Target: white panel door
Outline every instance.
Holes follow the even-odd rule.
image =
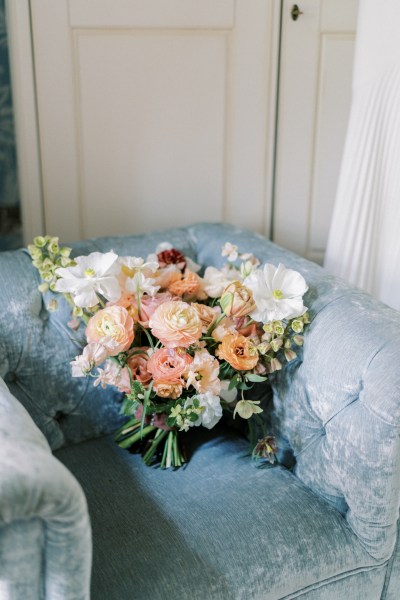
[[[85,237],[112,234],[127,234],[202,221],[226,221],[262,232],[269,232],[274,129],[275,72],[277,60],[279,0],[61,0],[31,0],[33,35],[46,231],[70,241]]]
[[[351,100],[351,83],[358,0],[299,0],[297,7],[301,13],[295,21],[292,14],[295,2],[284,0],[283,4],[277,147],[277,156],[273,229],[274,241],[317,262],[322,262],[326,245],[336,190]]]

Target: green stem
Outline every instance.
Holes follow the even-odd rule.
[[[218,318],[216,320],[210,327],[207,331],[206,335],[208,336],[212,335],[211,334],[221,321],[225,318],[225,314],[222,312]]]
[[[166,468],[170,468],[172,464],[172,449],[174,432],[170,431],[168,435],[167,442],[167,451],[166,464]]]
[[[147,451],[143,457],[144,463],[148,465],[150,464],[153,457],[157,448],[162,441],[167,435],[168,431],[160,429],[158,429],[152,442],[151,443],[150,447]]]
[[[130,436],[117,444],[122,448],[127,448],[141,439],[156,429],[156,427],[152,425],[150,425],[141,430],[140,430],[131,436]]]

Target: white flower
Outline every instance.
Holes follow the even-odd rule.
[[[187,408],[195,397],[198,400],[201,408],[203,409],[197,421],[193,422],[196,427],[201,425],[209,429],[213,428],[218,422],[222,416],[222,409],[219,396],[214,395],[211,391],[205,393],[196,395],[193,399],[189,399],[185,404],[185,408]]]
[[[104,389],[109,385],[112,385],[118,387],[121,379],[121,368],[114,361],[108,360],[105,365],[105,369],[98,368],[98,376],[94,382],[95,387],[99,385]]]
[[[306,307],[304,307],[302,297],[308,288],[304,279],[301,274],[291,269],[287,269],[281,264],[277,267],[267,263],[264,268],[253,272],[244,280],[244,284],[253,292],[256,308],[250,315],[254,320],[266,323],[278,320],[289,319],[302,315],[306,311]]]
[[[94,367],[102,363],[107,358],[108,354],[107,349],[100,343],[95,342],[87,345],[84,349],[82,355],[77,356],[74,360],[70,362],[72,369],[72,377],[84,377],[91,372]]]
[[[146,293],[152,296],[159,290],[159,286],[155,284],[155,275],[159,268],[159,264],[155,255],[150,255],[146,263],[142,257],[120,257],[119,260],[121,267],[122,274],[125,276],[124,287],[127,292],[135,295]]]
[[[206,268],[203,278],[204,289],[208,296],[212,298],[219,298],[228,284],[232,281],[241,279],[239,271],[233,268],[230,268],[226,266],[220,269],[210,266]]]
[[[233,262],[237,260],[238,256],[238,246],[235,245],[229,242],[226,242],[222,248],[221,256],[226,256],[229,262]]]
[[[75,305],[82,308],[95,306],[98,302],[97,292],[110,301],[114,302],[118,300],[121,294],[121,291],[117,276],[121,270],[118,264],[118,256],[113,252],[104,253],[94,252],[86,256],[81,256],[74,259],[77,264],[71,267],[59,267],[55,272],[59,278],[55,285],[56,292],[69,293],[72,295]]]
[[[221,382],[218,377],[219,371],[219,362],[205,349],[195,352],[193,362],[190,363],[186,373],[187,387],[191,385],[200,393],[211,392],[214,394],[219,395],[221,388]]]

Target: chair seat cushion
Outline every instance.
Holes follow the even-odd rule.
[[[176,471],[145,467],[139,456],[118,448],[110,438],[95,439],[59,450],[55,454],[77,477],[87,496],[93,531],[94,553],[92,597],[98,600],[217,600],[250,599],[274,600],[297,597],[315,599],[380,598],[386,566],[373,559],[361,546],[341,514],[306,487],[289,471],[280,466],[267,469],[255,468],[248,455],[248,442],[235,433],[221,428],[210,431],[198,430],[190,432],[192,458],[186,467]],[[357,595],[348,594],[357,589]]]

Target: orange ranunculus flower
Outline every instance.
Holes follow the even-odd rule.
[[[249,339],[239,334],[228,334],[223,339],[217,350],[217,354],[219,358],[225,360],[234,368],[238,370],[250,370],[255,367],[259,359],[257,351],[254,347]]]
[[[109,351],[109,356],[114,356],[124,351],[128,350],[134,338],[134,324],[132,318],[124,307],[115,305],[110,306],[98,311],[89,321],[86,328],[86,336],[89,343],[94,342],[102,343]]]
[[[203,283],[202,279],[195,273],[188,269],[186,269],[183,278],[172,282],[168,287],[169,292],[180,297],[185,296],[185,298],[203,300],[207,298],[207,294],[204,292]]]

